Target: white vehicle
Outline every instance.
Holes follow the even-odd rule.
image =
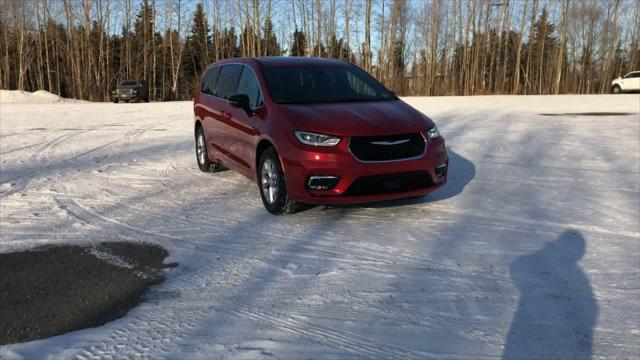
[[[611,93],[618,94],[622,92],[636,91],[640,91],[640,71],[632,71],[627,74],[623,77],[619,77],[612,81]]]

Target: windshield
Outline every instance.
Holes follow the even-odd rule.
[[[383,101],[396,100],[397,97],[364,71],[354,66],[310,65],[306,66],[294,66],[268,67],[263,70],[267,86],[274,101],[283,104],[303,104],[366,101]]]
[[[120,82],[119,86],[124,87],[128,87],[137,86],[137,81],[131,80],[127,80]]]

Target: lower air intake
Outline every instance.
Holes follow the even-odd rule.
[[[417,172],[411,172],[368,176],[357,178],[344,193],[345,196],[355,196],[372,195],[396,192],[401,192],[422,189],[434,185],[430,176],[427,171],[419,171]]]

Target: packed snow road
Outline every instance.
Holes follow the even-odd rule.
[[[640,352],[640,95],[612,96],[504,96],[404,99],[434,119],[447,141],[451,157],[449,181],[445,188],[424,198],[360,206],[317,207],[289,216],[272,216],[263,209],[256,185],[232,170],[209,175],[199,172],[195,161],[191,103],[109,104],[88,103],[0,104],[0,253],[50,244],[84,244],[105,241],[149,241],[169,249],[171,260],[179,263],[164,283],[152,290],[146,301],[125,317],[105,325],[39,341],[0,347],[0,358],[203,358],[382,358],[387,359],[539,357],[572,358],[636,358]]]

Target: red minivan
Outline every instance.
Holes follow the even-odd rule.
[[[291,57],[228,58],[209,66],[202,77],[200,90],[196,92],[194,101],[196,154],[199,167],[203,172],[214,172],[223,166],[234,169],[257,182],[265,208],[272,214],[294,213],[297,204],[333,204],[369,202],[420,196],[435,190],[445,184],[447,178],[448,158],[445,142],[432,120],[399,99],[371,76],[357,66],[336,59]]]

